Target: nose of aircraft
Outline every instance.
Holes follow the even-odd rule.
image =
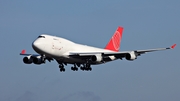
[[[36,50],[40,50],[41,46],[41,44],[39,40],[35,40],[32,44],[33,49]]]

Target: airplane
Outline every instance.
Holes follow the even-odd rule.
[[[38,65],[42,64],[46,64],[45,63],[47,59],[50,63],[52,60],[56,60],[59,65],[60,71],[60,72],[64,72],[65,70],[64,66],[68,64],[72,64],[71,70],[76,71],[78,71],[78,66],[81,70],[86,71],[90,71],[92,70],[91,65],[97,65],[102,64],[119,59],[123,59],[124,58],[127,60],[132,61],[142,54],[149,52],[159,51],[161,50],[174,49],[176,45],[177,44],[173,44],[172,46],[165,48],[148,49],[144,50],[121,51],[119,51],[122,37],[123,30],[124,28],[119,26],[107,44],[104,49],[85,45],[79,44],[71,41],[64,38],[54,36],[45,34],[38,36],[38,38],[33,41],[32,46],[32,48],[39,54],[26,54],[26,50],[22,50],[20,54],[20,55],[24,55],[23,61],[25,64],[29,64],[33,63]]]

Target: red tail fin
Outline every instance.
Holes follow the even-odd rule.
[[[123,27],[118,27],[116,31],[108,43],[105,48],[106,49],[118,52],[120,48],[120,45],[123,31]]]

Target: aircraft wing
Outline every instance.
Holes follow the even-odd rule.
[[[84,59],[88,59],[92,57],[93,56],[100,55],[104,58],[107,58],[109,56],[113,56],[120,59],[125,58],[128,54],[131,61],[131,57],[133,61],[133,58],[136,59],[136,57],[141,55],[142,54],[149,52],[159,51],[161,50],[174,49],[176,45],[177,44],[172,45],[171,47],[163,48],[150,49],[144,50],[139,50],[129,51],[115,52],[70,52],[70,55],[69,56],[71,57]]]

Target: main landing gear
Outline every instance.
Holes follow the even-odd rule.
[[[90,66],[90,64],[83,64],[83,66],[79,68],[83,71],[91,71],[92,69]]]
[[[60,72],[65,72],[65,69],[63,64],[59,64]]]
[[[80,66],[80,63],[79,65],[75,64],[74,63],[74,67],[71,67],[71,70],[76,71],[78,71],[78,67],[80,67],[81,70],[84,71],[91,71],[93,69],[90,67],[91,65],[87,63],[88,64],[81,64],[84,66]],[[75,66],[79,66],[77,67]]]
[[[71,67],[71,70],[76,71],[78,71],[78,67],[77,69],[76,64],[74,64],[74,67]]]
[[[74,64],[74,66],[70,68],[72,69],[70,70],[77,71],[78,71],[78,68],[79,66],[82,71],[91,71],[92,70],[91,65],[92,64],[87,63],[86,64],[82,64],[82,67],[81,64]],[[61,63],[60,65],[59,63],[60,72],[65,72],[65,69],[63,63]]]

